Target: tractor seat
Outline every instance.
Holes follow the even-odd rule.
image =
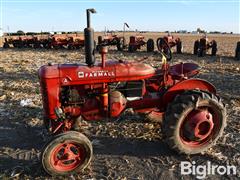
[[[187,78],[194,76],[199,73],[200,69],[200,68],[197,64],[191,63],[182,63],[178,64],[171,66],[169,72],[173,79],[174,79],[178,80],[184,77],[188,77]]]

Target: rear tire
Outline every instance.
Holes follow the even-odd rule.
[[[212,50],[211,54],[212,56],[216,56],[217,50],[217,43],[214,39],[212,42]]]
[[[128,51],[132,53],[136,51],[136,47],[133,45],[129,45],[128,50]]]
[[[163,122],[162,132],[169,147],[180,153],[189,154],[195,154],[200,153],[205,151],[216,143],[216,142],[222,134],[224,129],[226,125],[226,110],[221,100],[221,99],[210,93],[196,90],[197,91],[187,91],[184,93],[176,96],[172,103],[168,105]],[[191,123],[196,121],[196,124]]]
[[[153,39],[149,39],[147,42],[147,52],[153,52],[154,50],[154,40]]]
[[[92,152],[92,147],[91,143],[88,138],[84,135],[78,132],[74,131],[69,131],[64,133],[56,135],[53,140],[52,140],[45,146],[44,150],[41,155],[42,163],[44,170],[49,174],[53,176],[60,175],[68,175],[76,173],[82,170],[87,167],[91,160],[93,151]]]
[[[182,54],[182,42],[180,41],[179,40],[176,46],[177,55],[178,54]]]
[[[124,38],[120,38],[117,43],[117,50],[119,51],[123,51],[124,47],[124,42],[125,42]]]
[[[197,39],[194,44],[194,55],[197,55],[198,53],[199,45],[199,41]]]
[[[235,53],[235,58],[238,60],[240,60],[240,41],[236,43],[238,44],[237,45]]]
[[[3,45],[3,48],[9,48],[10,47],[8,43],[5,42]]]
[[[103,37],[102,39],[102,36],[98,36],[98,45],[101,45],[102,41]]]

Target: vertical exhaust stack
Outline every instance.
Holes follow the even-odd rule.
[[[94,40],[94,30],[95,29],[91,28],[90,23],[90,13],[96,13],[96,10],[94,9],[88,9],[86,10],[87,16],[87,28],[84,29],[85,45],[85,56],[86,64],[89,66],[93,66],[95,62],[95,56],[94,47],[95,49]]]

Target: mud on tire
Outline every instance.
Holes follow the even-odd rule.
[[[169,146],[171,148],[180,153],[189,154],[195,154],[200,153],[204,151],[213,146],[222,134],[225,126],[226,126],[226,110],[220,98],[210,93],[196,90],[197,91],[188,91],[175,97],[172,103],[169,104],[163,120],[162,130],[164,138]]]
[[[93,151],[91,143],[88,138],[84,135],[78,132],[74,131],[67,131],[69,132],[62,133],[55,136],[51,141],[47,143],[41,155],[41,158],[43,167],[47,173],[53,176],[58,175],[68,175],[76,173],[82,170],[87,167],[91,160]]]

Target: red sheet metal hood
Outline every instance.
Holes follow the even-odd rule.
[[[123,81],[136,80],[148,78],[155,74],[155,69],[149,65],[136,62],[125,62],[111,61],[107,61],[104,68],[101,67],[101,63],[96,66],[90,67],[84,64],[64,64],[49,66],[42,66],[39,71],[40,78],[61,78],[61,82],[66,85],[72,82],[85,83],[97,83],[106,82]]]

